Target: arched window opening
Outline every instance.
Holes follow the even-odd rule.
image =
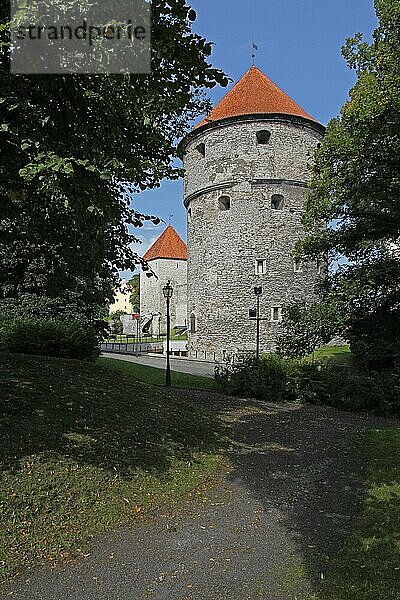
[[[206,148],[205,143],[201,143],[197,145],[196,148],[200,155],[204,158],[206,154]]]
[[[267,130],[261,130],[256,133],[257,140],[258,144],[263,145],[269,144],[268,143],[269,141],[271,136],[271,132]]]
[[[219,210],[224,211],[226,211],[230,209],[231,205],[231,201],[229,196],[221,196],[218,201]]]
[[[282,210],[284,203],[284,196],[279,194],[273,194],[271,198],[271,209],[274,210]]]
[[[191,314],[190,317],[190,333],[196,333],[196,316],[193,314]]]

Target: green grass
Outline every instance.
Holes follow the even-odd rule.
[[[311,361],[318,361],[331,364],[347,364],[351,363],[352,357],[349,346],[327,346],[318,349],[314,353],[309,355],[306,360]]]
[[[42,560],[49,561],[82,555],[92,537],[123,524],[128,526],[153,507],[173,501],[199,486],[207,485],[224,470],[220,450],[225,445],[224,432],[217,418],[168,395],[162,389],[143,383],[121,369],[111,368],[110,360],[95,364],[51,358],[8,354],[0,356],[0,466],[0,511],[2,521],[0,531],[0,578],[6,578],[27,566]]]
[[[365,436],[365,449],[367,461],[367,476],[365,497],[360,515],[355,528],[345,548],[333,564],[328,564],[328,574],[320,595],[320,600],[400,600],[400,429],[370,430]]]
[[[110,369],[114,370],[118,373],[122,373],[126,375],[137,379],[145,383],[160,386],[165,386],[165,370],[122,360],[105,357],[98,359],[98,364],[106,366]],[[171,371],[171,376],[172,386],[178,388],[204,390],[216,390],[215,380],[211,378]]]

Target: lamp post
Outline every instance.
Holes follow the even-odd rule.
[[[257,300],[256,319],[257,323],[256,336],[256,357],[257,361],[259,359],[260,343],[260,298],[262,294],[262,286],[258,286],[254,287],[254,292]]]
[[[167,316],[166,346],[166,387],[171,387],[170,358],[170,300],[173,293],[173,289],[169,280],[163,288],[163,294],[166,300]]]

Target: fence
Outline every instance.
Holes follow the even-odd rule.
[[[101,351],[120,353],[136,354],[151,353],[163,353],[163,343],[160,339],[153,341],[147,341],[142,338],[131,335],[120,335],[107,338],[100,343],[100,347]]]

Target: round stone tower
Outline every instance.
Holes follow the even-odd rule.
[[[315,296],[315,286],[319,276],[319,267],[316,263],[295,264],[292,253],[296,241],[303,236],[301,221],[304,208],[304,194],[309,175],[307,166],[311,152],[322,139],[325,128],[305,112],[257,68],[253,66],[213,110],[181,143],[185,172],[185,202],[188,224],[188,298],[189,356],[201,359],[223,359],[233,355],[255,350],[256,323],[249,318],[249,310],[256,307],[255,287],[262,286],[260,347],[261,351],[274,350],[283,306],[296,299],[311,301]]]

